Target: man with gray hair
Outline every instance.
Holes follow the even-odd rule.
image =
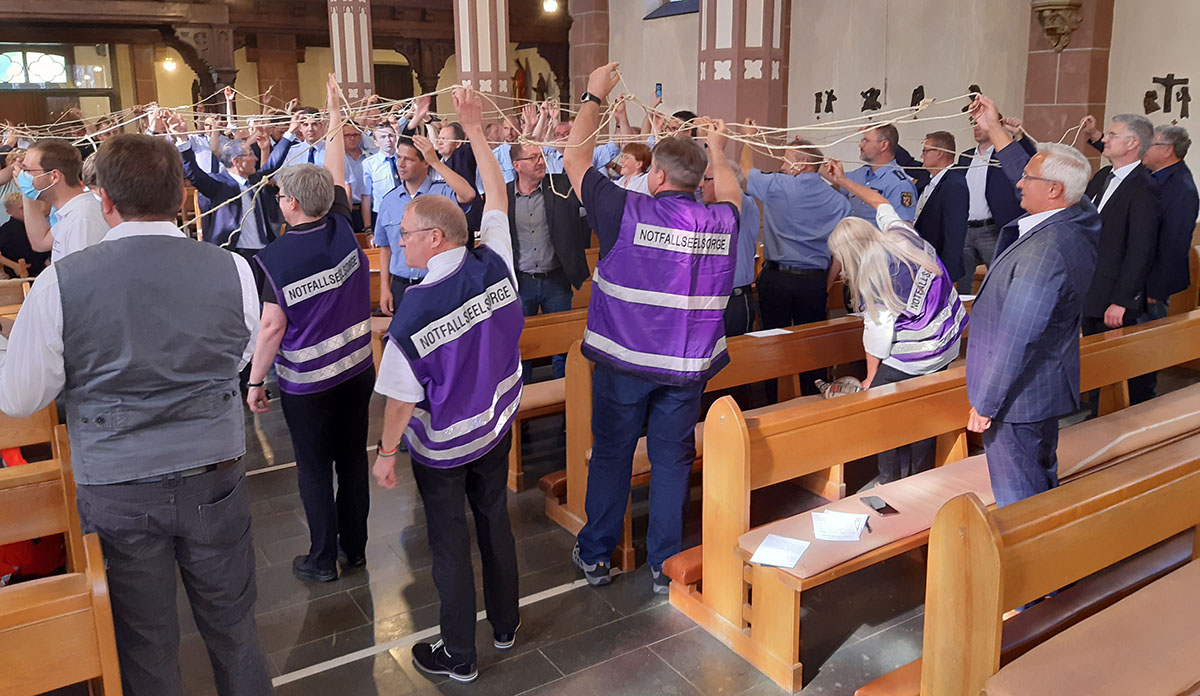
[[[1079,336],[1084,299],[1095,269],[1101,220],[1091,201],[1082,197],[1091,166],[1079,151],[1065,145],[1043,144],[1032,158],[1006,134],[993,101],[980,94],[972,108],[976,120],[988,130],[1005,173],[1015,184],[1027,213],[1005,226],[999,235],[995,256],[972,309],[971,349],[967,353],[967,382],[970,405],[967,429],[982,434],[996,505],[1003,506],[1057,486],[1058,418],[1079,408],[1080,359]]]
[[[1086,188],[1086,195],[1096,206],[1103,222],[1095,274],[1085,300],[1083,334],[1089,335],[1136,323],[1146,306],[1145,287],[1157,244],[1160,220],[1158,189],[1142,160],[1153,141],[1153,126],[1143,115],[1119,114],[1114,116],[1104,136],[1104,156],[1112,164],[1098,171]]]

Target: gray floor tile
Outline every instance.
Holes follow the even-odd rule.
[[[693,628],[695,624],[685,616],[668,605],[661,605],[633,615],[605,624],[542,648],[543,654],[565,674],[572,674],[604,661],[676,635]]]
[[[568,695],[573,696],[647,696],[651,695],[698,696],[700,692],[647,648],[643,648],[555,681],[526,693],[530,696]]]
[[[704,694],[725,696],[741,693],[766,679],[759,671],[701,628],[696,627],[677,635],[652,645],[650,649]]]
[[[257,621],[260,640],[264,650],[271,653],[343,632],[356,627],[367,625],[369,621],[347,592],[341,592],[304,603],[269,612],[258,614]]]

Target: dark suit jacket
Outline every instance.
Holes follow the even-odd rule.
[[[591,232],[580,202],[566,174],[547,174],[542,185],[547,222],[554,252],[569,282],[578,290],[589,275],[585,251]],[[520,247],[515,219],[516,180],[507,184],[509,226],[513,239],[514,269],[520,269]],[[554,192],[563,193],[570,192],[568,198],[563,198]]]
[[[1156,254],[1146,283],[1146,293],[1148,297],[1161,301],[1167,300],[1172,295],[1188,288],[1190,283],[1190,270],[1189,251],[1200,206],[1197,190],[1190,170],[1183,161],[1151,174],[1159,187],[1161,203],[1161,223]]]
[[[919,195],[930,182],[932,177],[927,170],[923,168],[921,161],[913,157],[903,146],[897,145],[895,153],[895,160],[897,165],[903,168],[903,170],[914,182]]]
[[[952,279],[962,278],[965,273],[963,265],[963,254],[969,207],[969,195],[964,170],[953,169],[947,171],[929,197],[914,224],[920,236],[933,245]]]
[[[1038,225],[1025,235],[1019,237],[1017,221],[1010,222],[1000,233],[1000,245],[982,285],[971,313],[971,342],[967,357],[967,381],[970,404],[983,416],[1007,422],[1037,422],[1076,410],[1079,404],[1080,382],[1079,336],[1084,299],[1095,269],[1101,220],[1090,200],[1081,199],[1077,204],[1063,210]],[[1029,155],[1001,151],[1001,161],[1019,173]]]
[[[202,227],[205,241],[230,248],[237,248],[237,237],[230,237],[233,231],[240,228],[243,215],[241,199],[241,187],[233,177],[225,171],[212,175],[204,171],[197,163],[192,148],[181,151],[184,172],[188,179],[201,195],[208,197],[215,206],[233,198],[237,200],[217,210],[205,219]],[[256,219],[265,235],[267,244],[275,238],[275,228],[280,224],[281,216],[274,194],[265,190],[270,186],[256,189],[254,196]],[[264,178],[272,176],[285,162],[287,153],[294,141],[282,138],[272,149],[267,166],[253,174],[247,181],[252,186]]]
[[[1019,198],[1013,181],[1008,178],[1000,167],[990,166],[987,173],[985,189],[985,196],[994,221],[998,228],[1002,228],[1014,219],[1023,214]],[[1037,152],[1037,144],[1027,137],[1016,142],[1030,158]],[[978,151],[978,146],[962,153],[957,166],[968,167]],[[996,165],[1000,163],[995,151],[990,162]]]
[[[1127,320],[1144,312],[1147,277],[1155,257],[1160,218],[1158,189],[1145,166],[1139,164],[1117,187],[1100,214],[1103,223],[1095,274],[1084,306],[1084,317],[1102,318],[1108,307],[1114,304],[1125,307]],[[1098,206],[1112,167],[1108,166],[1097,172],[1087,187],[1085,195]]]

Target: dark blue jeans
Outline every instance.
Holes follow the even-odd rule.
[[[651,476],[647,538],[648,563],[658,570],[664,561],[681,550],[684,511],[688,498],[690,473],[695,457],[695,427],[698,420],[703,384],[687,387],[661,385],[618,372],[604,365],[597,365],[593,377],[593,445],[585,507],[588,521],[577,537],[581,559],[588,563],[609,562],[620,538],[630,492],[633,455],[644,424],[648,424],[648,453],[651,463]]]
[[[560,268],[547,274],[530,274],[522,272],[517,273],[519,289],[524,316],[534,316],[540,312],[546,314],[567,311],[572,308],[573,290]],[[552,356],[553,373],[555,378],[565,377],[565,354]],[[530,361],[522,361],[523,381],[528,384],[532,367]]]

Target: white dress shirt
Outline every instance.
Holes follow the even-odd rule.
[[[385,340],[385,347],[375,387],[375,392],[399,401],[416,404],[425,400],[425,390],[415,375],[405,353],[391,341]],[[507,214],[496,210],[489,210],[481,217],[480,242],[502,258],[515,282],[513,270],[513,254]],[[460,265],[466,252],[466,247],[457,247],[430,258],[427,265],[427,273],[420,284],[427,285],[438,281],[452,274]]]
[[[969,192],[969,221],[981,221],[993,217],[986,199],[986,182],[991,160],[994,153],[994,147],[990,145],[984,151],[976,147],[977,156],[971,159],[966,175]]]
[[[918,199],[915,216],[914,219],[919,218],[924,208],[932,194],[940,182],[949,170],[949,168],[945,168],[938,172],[925,187]]]
[[[1112,170],[1112,176],[1097,206],[1098,211],[1102,211],[1105,205],[1110,198],[1123,181],[1142,161],[1138,160],[1130,164]]]
[[[59,395],[65,383],[62,300],[54,264],[38,276],[23,303],[7,340],[0,337],[0,410],[12,417],[26,417],[44,408]],[[255,280],[247,261],[237,254],[230,254],[237,269],[241,285],[244,317],[250,336],[239,363],[239,372],[253,356],[259,324],[259,306]],[[101,242],[129,237],[154,235],[186,237],[172,222],[129,221],[110,229]]]
[[[109,229],[104,219],[100,203],[92,193],[85,191],[73,198],[57,210],[57,221],[51,228],[53,243],[51,253],[51,264],[70,254],[97,243],[104,238]]]
[[[1051,217],[1065,210],[1067,208],[1059,208],[1047,211],[1044,211],[1040,213],[1027,215],[1017,219],[1019,237],[1023,237],[1027,234],[1034,228]]]

